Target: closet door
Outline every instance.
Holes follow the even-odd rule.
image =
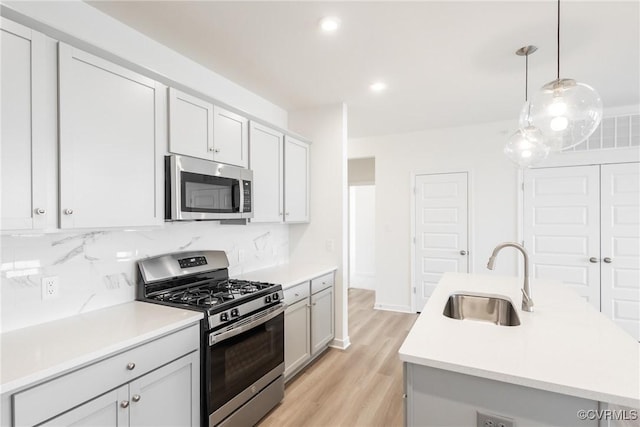
[[[536,278],[562,281],[571,286],[597,309],[600,310],[600,228],[599,165],[570,167],[530,169],[524,172],[524,243],[530,254],[532,276]]]
[[[601,286],[602,312],[637,339],[640,339],[640,163],[635,163],[603,165],[601,171],[601,198],[602,202],[601,215],[601,253],[602,257],[601,270]]]

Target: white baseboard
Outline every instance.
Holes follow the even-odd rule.
[[[341,350],[346,350],[351,344],[350,339],[348,336],[343,339],[334,339],[329,345],[329,347],[334,348]]]
[[[374,305],[374,309],[389,311],[399,312],[406,313],[415,313],[411,310],[411,306],[401,305],[395,305],[383,304],[375,303]]]

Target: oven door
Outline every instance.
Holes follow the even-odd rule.
[[[257,394],[284,373],[284,303],[271,308],[268,313],[239,321],[237,327],[219,334],[210,333],[207,338],[209,344],[205,368],[206,394],[209,419],[209,425],[216,425]]]

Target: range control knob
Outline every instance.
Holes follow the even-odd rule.
[[[276,293],[275,292],[272,296],[272,300],[274,301],[278,301],[279,299],[279,295]]]
[[[231,317],[237,317],[239,316],[239,312],[237,308],[233,308],[235,309],[232,309],[230,313],[231,315]]]
[[[228,313],[226,312],[222,312],[220,316],[220,320],[224,322],[227,321],[228,321]]]
[[[266,296],[265,299],[265,303],[271,303],[271,296]]]

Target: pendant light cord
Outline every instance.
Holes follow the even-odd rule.
[[[527,54],[525,56],[525,102],[529,101],[528,100],[528,55],[529,57],[528,51]]]
[[[560,73],[560,0],[558,0],[557,3],[557,79],[559,79]]]

